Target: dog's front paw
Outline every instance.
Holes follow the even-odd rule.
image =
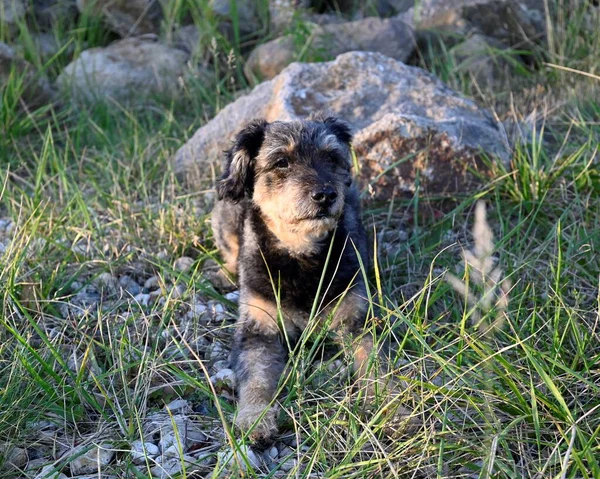
[[[244,432],[250,432],[249,436],[252,441],[268,441],[277,431],[276,407],[271,407],[267,404],[260,405],[256,405],[245,405],[239,409],[236,418],[235,423],[238,428]]]

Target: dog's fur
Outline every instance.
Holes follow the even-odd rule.
[[[288,341],[293,343],[307,326],[321,277],[323,284],[316,321],[330,320],[330,328],[340,341],[359,333],[363,326],[367,311],[366,293],[358,256],[367,264],[367,240],[360,218],[358,193],[351,176],[350,131],[346,124],[332,117],[318,117],[312,120],[268,123],[263,120],[254,120],[238,134],[233,147],[228,151],[225,171],[217,186],[218,200],[212,214],[212,225],[216,242],[228,271],[240,279],[240,313],[234,337],[232,364],[238,379],[239,405],[236,423],[243,431],[253,428],[252,439],[268,439],[276,430],[275,412],[271,405],[287,359]],[[354,369],[363,374],[372,346],[371,337],[363,336],[354,346]]]

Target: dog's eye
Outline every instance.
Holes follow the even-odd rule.
[[[287,159],[283,158],[278,160],[274,163],[274,168],[283,169],[288,168],[289,166],[289,162]]]

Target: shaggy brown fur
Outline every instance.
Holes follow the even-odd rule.
[[[263,119],[252,122],[237,135],[234,145],[228,153],[225,171],[217,186],[218,198],[212,217],[214,236],[228,272],[239,275],[240,295],[240,314],[234,338],[232,365],[238,377],[239,406],[236,423],[243,431],[252,429],[251,438],[267,439],[277,430],[275,410],[271,405],[287,359],[289,341],[293,344],[308,324],[315,299],[320,306],[313,321],[331,320],[330,327],[341,342],[362,330],[367,312],[366,291],[357,254],[367,263],[367,241],[360,217],[358,194],[352,180],[350,150],[351,135],[347,126],[337,119],[329,117],[303,121],[266,123]],[[355,348],[354,369],[363,374],[372,348],[372,340],[368,337],[359,341]],[[324,276],[322,297],[316,299],[318,283]]]

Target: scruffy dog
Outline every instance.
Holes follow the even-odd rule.
[[[234,338],[232,365],[238,380],[239,402],[236,425],[244,431],[252,429],[250,437],[256,440],[267,439],[277,430],[275,409],[271,405],[286,362],[289,348],[311,321],[329,322],[329,328],[340,343],[361,332],[367,312],[366,290],[358,257],[367,264],[367,239],[361,222],[358,194],[351,175],[350,130],[346,124],[334,117],[317,117],[311,120],[284,122],[253,121],[238,134],[233,147],[228,151],[225,171],[217,186],[218,200],[212,214],[212,225],[216,242],[229,273],[238,275],[240,288],[240,310]],[[372,344],[370,335],[354,341],[354,370],[360,374],[365,373]],[[321,297],[315,298],[322,277]],[[313,304],[317,304],[316,313],[311,320]]]

